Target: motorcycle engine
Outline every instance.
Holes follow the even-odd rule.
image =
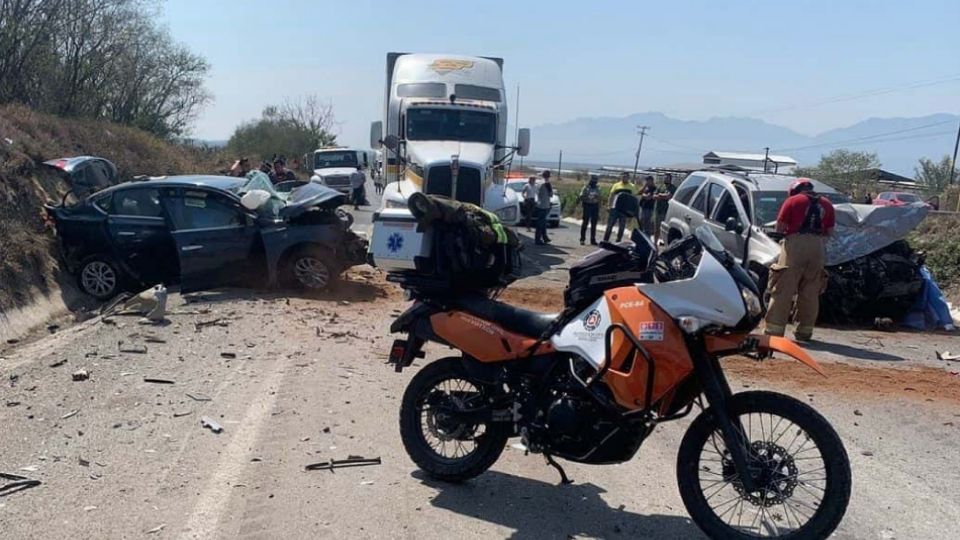
[[[571,394],[564,394],[551,402],[547,409],[546,420],[546,430],[552,452],[559,456],[569,459],[578,460],[586,459],[599,443],[604,440],[615,427],[613,423],[604,418],[598,406],[591,399]]]

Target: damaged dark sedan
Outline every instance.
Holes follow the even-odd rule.
[[[315,290],[323,289],[348,267],[364,263],[367,241],[351,230],[352,216],[339,208],[347,201],[344,195],[318,184],[307,184],[287,193],[275,192],[267,179],[254,174],[247,178],[192,175],[163,177],[124,183],[82,197],[74,204],[46,205],[46,211],[54,225],[67,267],[75,276],[82,291],[103,300],[123,290],[131,290],[158,283],[180,284],[182,293],[234,285],[281,286]]]

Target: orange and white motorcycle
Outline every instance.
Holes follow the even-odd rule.
[[[837,432],[809,405],[785,395],[763,391],[732,393],[719,360],[726,355],[748,355],[760,360],[778,351],[824,373],[818,364],[789,339],[752,334],[764,315],[757,284],[705,227],[658,256],[646,236],[635,233],[632,244],[603,244],[600,253],[617,255],[622,262],[613,274],[599,274],[587,281],[599,289],[594,300],[553,315],[532,312],[493,300],[482,294],[450,295],[406,285],[414,304],[394,321],[391,330],[409,335],[395,342],[390,357],[398,372],[421,356],[426,341],[457,348],[462,354],[430,362],[412,378],[401,401],[400,426],[403,444],[413,461],[430,476],[445,481],[462,481],[483,473],[498,459],[509,438],[519,436],[527,452],[540,453],[569,481],[554,457],[587,464],[615,464],[630,460],[658,424],[684,417],[695,407],[700,411],[680,443],[676,473],[682,499],[692,519],[711,538],[825,538],[840,524],[850,498],[851,474],[847,454]],[[638,282],[622,283],[632,275]]]

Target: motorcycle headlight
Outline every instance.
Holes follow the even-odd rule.
[[[385,208],[407,208],[407,203],[404,201],[396,201],[388,199],[385,202]]]
[[[506,222],[512,222],[517,220],[518,216],[518,211],[516,207],[509,207],[498,210],[494,212],[501,221]]]
[[[761,302],[758,296],[752,291],[746,288],[741,288],[740,291],[746,308],[749,315],[753,318],[760,316],[763,310]]]

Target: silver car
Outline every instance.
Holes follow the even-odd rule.
[[[779,236],[775,230],[776,220],[780,207],[787,197],[789,188],[797,177],[783,175],[720,170],[705,170],[692,173],[681,183],[669,203],[667,213],[661,226],[660,237],[668,244],[692,233],[698,226],[707,225],[723,244],[738,260],[742,259],[747,223],[753,228],[749,250],[749,268],[759,275],[761,288],[765,288],[767,269],[780,255]],[[815,190],[835,204],[850,202],[848,197],[822,182],[812,180]],[[732,218],[743,232],[729,231],[726,223]]]

